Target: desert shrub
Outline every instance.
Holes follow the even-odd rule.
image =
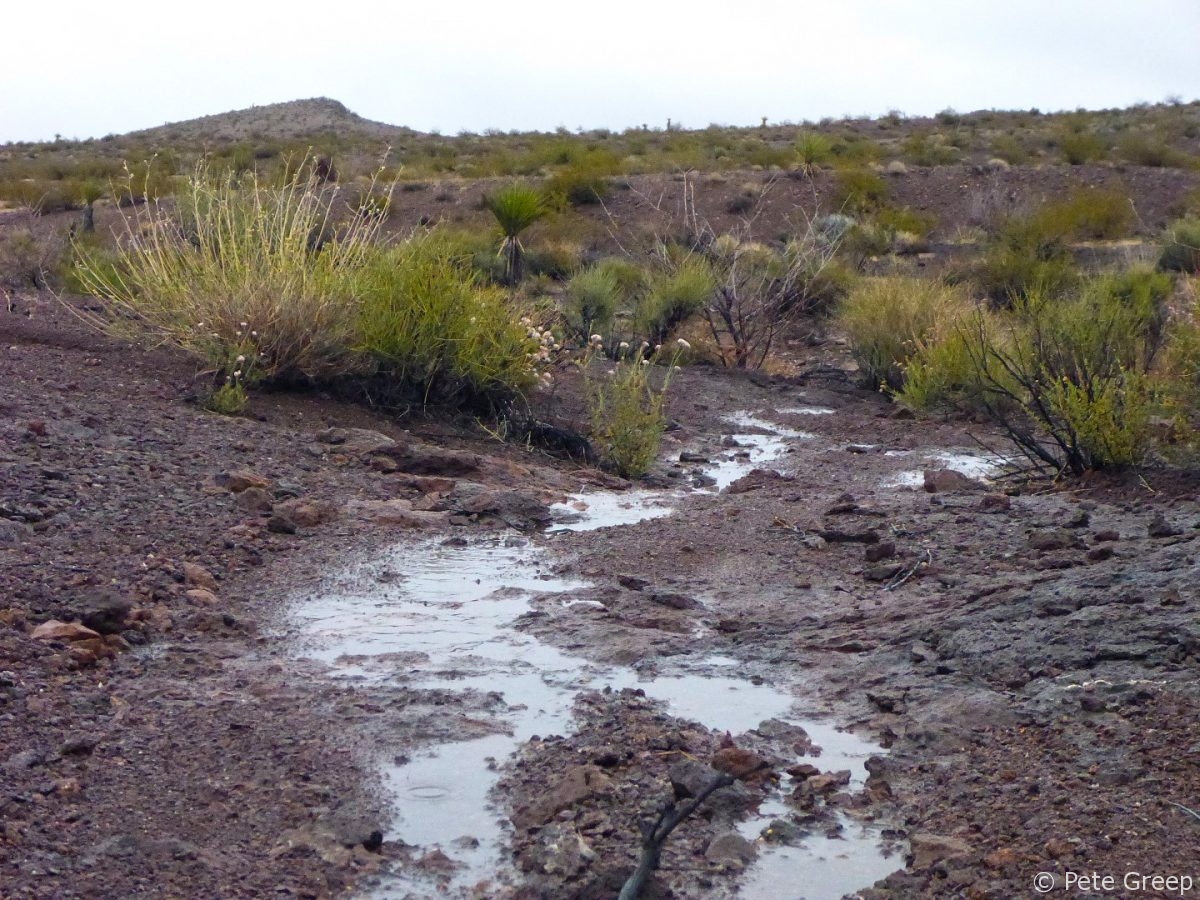
[[[550,204],[558,209],[602,203],[610,194],[612,176],[619,174],[621,170],[620,160],[608,150],[595,150],[574,158],[569,156],[562,159],[565,164],[547,180],[545,187]]]
[[[1165,234],[1164,244],[1157,263],[1158,268],[1165,271],[1183,272],[1193,274],[1200,272],[1200,219],[1181,219],[1169,226]]]
[[[661,348],[646,358],[640,349],[624,354],[606,374],[595,374],[599,346],[594,346],[594,351],[584,362],[591,423],[591,439],[606,466],[623,477],[636,477],[646,473],[657,457],[666,425],[664,406],[675,359],[665,366],[656,365],[665,358]]]
[[[1064,160],[1070,165],[1083,165],[1103,158],[1106,151],[1105,143],[1095,134],[1084,131],[1069,131],[1061,136],[1058,142],[1058,146]]]
[[[1044,220],[1034,218],[1012,218],[1004,221],[989,238],[983,256],[973,269],[972,277],[984,295],[998,305],[1009,304],[1040,290],[1056,292],[1073,283],[1077,276],[1065,235],[1048,229]]]
[[[713,269],[703,257],[689,256],[677,265],[659,272],[652,278],[647,290],[641,296],[635,311],[633,324],[636,334],[645,338],[652,347],[662,345],[668,338],[672,330],[689,317],[704,310],[715,288]]]
[[[1011,165],[1020,165],[1028,160],[1029,154],[1025,147],[1015,135],[1009,134],[999,134],[992,140],[991,151],[993,156]]]
[[[1136,215],[1129,197],[1118,191],[1095,188],[1082,188],[1060,201],[1045,205],[1033,218],[1033,225],[1047,235],[1077,240],[1096,239],[1115,239],[1128,236],[1136,222]]]
[[[849,339],[852,354],[859,367],[860,379],[864,386],[885,387],[894,391],[904,388],[906,366],[922,348],[936,342],[974,308],[961,288],[942,284],[933,280],[896,276],[862,279],[849,293],[839,308],[836,321]]]
[[[155,202],[135,207],[127,216],[114,255],[98,251],[93,244],[76,242],[78,284],[105,302],[110,310],[149,333],[199,354],[210,363],[219,378],[231,374],[233,362],[252,338],[259,376],[265,380],[338,375],[353,366],[348,353],[354,326],[354,275],[374,252],[380,224],[378,217],[354,217],[317,251],[313,237],[331,232],[335,191],[322,190],[300,174],[283,188],[267,187],[254,176],[217,175],[203,162],[183,186],[177,213]]]
[[[355,328],[354,348],[369,359],[373,367],[368,379],[375,397],[392,406],[409,405],[492,410],[534,384],[532,360],[539,348],[508,303],[503,289],[482,284],[454,243],[434,234],[414,237],[384,253],[372,254],[354,275],[354,292],[359,304]]]
[[[62,263],[68,246],[66,240],[59,232],[27,226],[14,226],[0,231],[0,283],[43,288],[49,287],[63,267]]]
[[[943,327],[937,329],[933,337],[918,345],[915,352],[904,364],[902,387],[895,393],[898,400],[911,409],[927,412],[986,411],[987,404],[981,395],[986,376],[1006,386],[1010,383],[1007,374],[997,360],[981,352],[983,346],[1007,346],[1000,313],[984,308],[968,309],[964,307]],[[986,374],[980,372],[980,366],[987,366]]]
[[[982,311],[956,322],[954,333],[920,347],[909,367],[912,383],[905,386],[903,398],[914,405],[948,403],[983,412],[1003,427],[1007,436],[1032,460],[1080,475],[1088,469],[1139,464],[1150,443],[1150,421],[1161,387],[1154,375],[1155,361],[1163,342],[1164,302],[1169,289],[1161,277],[1145,270],[1087,279],[1066,295],[1035,291],[995,314]]]
[[[531,276],[542,277],[555,281],[566,281],[581,267],[582,251],[579,246],[565,241],[556,241],[527,252],[525,260],[526,269]]]
[[[1160,168],[1169,167],[1185,167],[1192,161],[1188,154],[1172,146],[1160,138],[1142,134],[1128,134],[1117,143],[1117,151],[1121,158],[1137,165]]]
[[[564,317],[568,326],[578,338],[587,343],[593,334],[609,335],[622,298],[621,286],[611,267],[594,266],[579,273],[572,278],[567,287],[564,309]]]
[[[957,163],[961,155],[958,148],[948,145],[941,135],[930,135],[915,134],[904,141],[902,148],[905,158],[916,165],[928,167],[950,165]]]
[[[885,206],[876,211],[873,217],[875,222],[895,233],[905,232],[926,238],[937,226],[937,216],[930,212],[923,212],[906,207]]]
[[[847,169],[838,174],[833,202],[838,208],[851,214],[869,212],[878,208],[887,200],[889,189],[887,183],[877,175],[865,169]]]

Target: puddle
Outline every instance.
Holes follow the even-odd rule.
[[[636,688],[666,704],[670,713],[737,736],[774,719],[803,727],[823,752],[809,760],[824,770],[850,769],[852,790],[864,784],[866,759],[883,749],[823,722],[797,719],[792,684],[758,684],[732,674],[741,661],[720,656],[663,660],[661,673],[648,680],[631,668],[599,665],[565,653],[511,627],[539,595],[553,595],[561,605],[581,604],[570,595],[588,583],[551,576],[542,545],[525,539],[454,543],[430,541],[399,547],[340,581],[336,593],[311,599],[293,611],[300,628],[300,653],[328,664],[334,677],[369,685],[392,683],[410,688],[477,692],[489,711],[472,714],[479,738],[443,743],[385,767],[386,781],[397,811],[386,836],[428,850],[438,847],[459,866],[449,886],[403,870],[391,873],[370,897],[427,896],[432,889],[445,896],[479,896],[505,879],[504,851],[507,825],[489,798],[500,766],[533,736],[569,733],[575,696],[582,690]],[[899,867],[881,854],[878,833],[844,818],[840,837],[814,834],[798,847],[765,845],[738,895],[769,900],[794,889],[801,871],[809,900],[837,897],[870,884]],[[561,508],[577,517],[561,530],[589,530],[633,523],[668,514],[687,493],[669,490],[587,494],[575,497]],[[813,437],[743,413],[731,418],[736,445],[704,469],[719,489],[786,451],[789,442]],[[772,822],[793,812],[775,795],[741,829],[754,838]],[[458,716],[449,705],[443,718]]]
[[[928,453],[917,453],[905,450],[891,450],[885,452],[884,456],[897,457],[907,457],[914,456],[922,462],[922,468],[904,471],[883,481],[883,487],[912,487],[921,488],[924,484],[924,472],[926,468],[942,468],[957,471],[973,479],[986,480],[1001,471],[1007,460],[997,455],[982,455],[965,451],[943,451]]]
[[[799,406],[795,407],[780,408],[777,412],[783,415],[833,415],[836,411],[831,408],[812,406]]]

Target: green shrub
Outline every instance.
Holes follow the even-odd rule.
[[[1059,140],[1058,145],[1064,160],[1071,165],[1083,165],[1100,159],[1104,157],[1106,150],[1104,142],[1092,132],[1067,132]]]
[[[594,266],[581,272],[573,277],[567,287],[564,314],[568,327],[586,344],[593,334],[609,335],[622,297],[621,287],[611,267]]]
[[[838,209],[852,214],[869,212],[878,208],[886,202],[889,191],[887,183],[877,175],[865,169],[847,169],[839,173],[833,201]]]
[[[595,150],[570,161],[563,159],[567,164],[552,175],[546,183],[546,193],[552,206],[560,208],[598,204],[607,199],[611,190],[611,177],[621,172],[620,160],[608,150]]]
[[[644,337],[652,347],[665,343],[674,328],[688,318],[704,309],[715,288],[713,272],[707,261],[700,257],[690,257],[674,270],[660,273],[651,282],[648,289],[641,297],[634,315],[634,327],[637,334]]]
[[[947,144],[941,135],[928,135],[916,134],[905,140],[903,146],[903,153],[906,159],[917,165],[929,167],[951,165],[959,161],[961,154],[958,148]]]
[[[534,373],[531,361],[539,348],[508,304],[504,290],[482,284],[453,241],[445,241],[435,234],[416,236],[385,253],[373,254],[353,277],[359,305],[354,348],[373,363],[371,382],[389,405],[411,405],[492,410],[533,385]]]
[[[921,212],[908,207],[885,206],[876,211],[873,217],[875,222],[894,233],[909,233],[923,238],[929,236],[937,226],[937,216],[930,212]]]
[[[56,231],[25,226],[13,226],[0,231],[0,283],[8,282],[17,285],[44,288],[51,286],[64,267],[62,262],[67,255],[66,239]]]
[[[1157,263],[1158,268],[1162,270],[1195,274],[1200,271],[1200,219],[1183,219],[1173,223],[1166,231],[1164,245]]]
[[[871,387],[884,387],[895,391],[903,389],[907,365],[923,348],[936,342],[974,308],[962,289],[930,280],[897,276],[862,279],[852,290],[840,306],[836,322],[849,339],[852,354],[859,367],[861,384]]]
[[[952,405],[989,415],[1028,458],[1077,475],[1094,468],[1135,465],[1143,460],[1151,439],[1150,420],[1162,384],[1154,376],[1155,361],[1164,340],[1165,300],[1170,288],[1161,275],[1141,270],[1089,279],[1066,295],[1035,291],[995,314],[982,311],[955,322],[954,331],[919,347],[908,367],[910,379],[901,397],[913,406]]]
[[[1127,237],[1136,223],[1136,215],[1130,198],[1118,191],[1095,188],[1081,188],[1063,200],[1046,205],[1034,216],[1034,225],[1048,236],[1074,240],[1113,239]]]
[[[664,355],[659,350],[647,358],[640,350],[625,354],[608,374],[592,374],[596,366],[593,353],[583,364],[587,380],[591,425],[591,440],[609,469],[624,477],[636,477],[646,473],[657,457],[666,425],[664,406],[674,362],[662,368],[656,365]]]
[[[1168,167],[1182,168],[1188,166],[1192,159],[1188,154],[1172,146],[1162,139],[1142,134],[1128,134],[1117,143],[1117,151],[1122,159],[1137,165],[1159,168]]]

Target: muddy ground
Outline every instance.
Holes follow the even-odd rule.
[[[257,395],[247,418],[216,417],[194,404],[193,364],[164,350],[129,345],[92,333],[49,295],[25,292],[0,317],[0,880],[4,897],[339,896],[391,864],[438,872],[440,854],[391,841],[378,761],[487,729],[488,697],[391,688],[368,692],[328,678],[287,640],[289,603],[334,584],[347,564],[400,540],[538,531],[547,502],[574,491],[621,485],[586,468],[493,440],[467,423],[397,422],[319,395]],[[684,652],[733,656],[747,676],[794,686],[803,710],[848,725],[888,746],[862,792],[804,786],[811,773],[776,774],[796,794],[798,820],[840,807],[889,827],[898,871],[863,897],[1031,897],[1036,872],[1114,874],[1118,888],[1087,895],[1124,897],[1123,874],[1200,875],[1200,823],[1182,807],[1200,808],[1196,557],[1200,528],[1194,479],[1154,467],[1129,478],[1056,485],[1037,478],[895,487],[896,476],[939,465],[926,454],[1003,443],[978,425],[910,421],[839,369],[837,345],[789,378],[739,378],[696,366],[677,381],[660,485],[685,484],[698,464],[671,460],[720,453],[729,413],[747,410],[806,432],[780,461],[719,494],[694,493],[673,515],[633,526],[551,539],[558,570],[589,579],[585,605],[542,604],[515,625],[579,656],[654,670]],[[502,772],[498,807],[517,822],[505,892],[522,897],[612,897],[637,856],[637,820],[668,799],[682,759],[709,773],[723,736],[667,716],[643,697],[585,694],[575,734],[532,742]],[[705,853],[757,789],[679,828],[654,889],[658,896],[708,897],[734,892],[743,866],[735,853]],[[485,499],[458,490],[465,480],[487,487]],[[780,412],[801,405],[835,410],[825,415]],[[568,382],[554,410],[572,409]]]

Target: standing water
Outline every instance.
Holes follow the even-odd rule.
[[[426,542],[400,547],[372,565],[380,577],[351,579],[361,586],[304,602],[297,610],[305,655],[329,664],[336,675],[367,685],[397,684],[413,690],[474,691],[503,705],[502,731],[468,740],[445,738],[422,755],[387,765],[386,780],[398,810],[387,831],[389,839],[443,852],[458,865],[451,883],[438,894],[475,895],[481,882],[504,878],[505,825],[488,800],[499,766],[533,736],[569,732],[575,696],[584,689],[637,688],[665,704],[672,715],[697,721],[712,729],[741,735],[772,719],[803,727],[822,749],[821,768],[851,771],[851,788],[860,788],[866,777],[865,760],[883,749],[823,723],[793,718],[794,697],[784,688],[712,673],[737,661],[718,657],[672,660],[673,672],[646,680],[630,667],[597,665],[568,654],[512,627],[536,596],[577,591],[587,582],[548,576],[546,552],[536,543],[519,539],[448,543]],[[878,830],[839,816],[842,835],[806,837],[803,846],[766,849],[747,874],[739,895],[751,898],[797,897],[795,886],[802,882],[807,900],[838,897],[873,883],[897,868],[880,850]],[[562,529],[586,530],[630,524],[668,514],[685,495],[677,490],[580,494],[560,510],[575,515]],[[734,435],[735,448],[714,461],[705,471],[718,491],[756,467],[783,454],[791,441],[813,438],[742,413],[729,421],[755,431]],[[372,892],[371,897],[427,896],[433,887],[426,877],[398,870]],[[749,839],[791,811],[780,795],[769,798],[740,830]]]

